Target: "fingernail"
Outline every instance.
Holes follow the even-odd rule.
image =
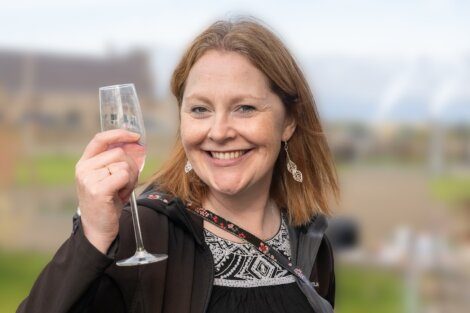
[[[141,134],[133,132],[132,131],[132,136],[136,138],[137,139],[141,137]]]

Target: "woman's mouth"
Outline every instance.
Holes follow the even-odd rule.
[[[223,167],[228,166],[232,166],[236,165],[240,163],[251,154],[252,149],[246,149],[244,150],[218,151],[205,151],[209,162],[215,166],[221,166]]]
[[[235,150],[233,151],[220,152],[214,151],[210,151],[210,154],[212,158],[223,160],[227,160],[236,159],[240,157],[250,150]]]

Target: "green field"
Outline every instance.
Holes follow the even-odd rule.
[[[336,308],[335,312],[346,313],[373,313],[378,312],[383,313],[402,312],[403,302],[403,296],[400,279],[395,274],[381,270],[347,266],[337,269],[336,278],[337,282],[336,301]],[[0,251],[0,313],[9,313],[14,312],[21,301],[27,294],[36,278],[42,269],[52,256],[47,254],[19,252],[12,252]]]
[[[47,264],[51,256],[46,254],[26,252],[8,252],[0,250],[0,313],[11,313],[15,311],[22,299],[26,297],[33,283],[43,267]]]
[[[438,199],[442,201],[446,202],[452,205],[459,205],[465,203],[470,204],[470,178],[467,177],[444,176],[433,179],[430,183],[430,187],[434,196]]]
[[[337,283],[335,312],[346,313],[373,313],[377,312],[384,313],[392,313],[403,312],[404,306],[404,301],[403,282],[396,273],[382,269],[377,269],[354,266],[346,266],[337,268],[336,275]]]
[[[42,186],[56,186],[72,184],[74,183],[75,165],[79,159],[79,156],[64,155],[45,155],[28,159],[24,158],[18,162],[15,168],[14,185],[23,187],[39,185]],[[157,169],[161,163],[161,160],[155,157],[149,157],[139,180],[141,182],[149,178]]]

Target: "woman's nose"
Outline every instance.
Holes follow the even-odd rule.
[[[213,122],[209,131],[208,136],[211,140],[218,142],[223,142],[229,139],[233,139],[236,135],[236,130],[235,130],[229,117],[224,114],[215,114],[214,119],[213,117]]]

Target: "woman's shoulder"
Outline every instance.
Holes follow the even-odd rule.
[[[153,185],[151,185],[144,189],[144,191],[138,196],[137,202],[139,205],[148,207],[153,209],[159,212],[162,210],[167,210],[170,205],[180,199],[160,189]]]
[[[177,230],[181,230],[192,235],[198,243],[201,241],[202,227],[202,221],[200,221],[191,214],[187,208],[185,202],[178,197],[153,186],[149,186],[139,196],[137,200],[137,204],[139,208],[139,217],[142,224],[149,224],[148,228],[156,224],[166,223],[168,226]],[[127,211],[127,220],[131,216],[130,207],[126,207],[124,211]]]
[[[145,215],[157,215],[166,217],[170,217],[171,220],[175,220],[175,216],[181,215],[175,213],[180,212],[184,210],[184,203],[178,197],[174,196],[169,193],[150,185],[138,196],[137,200],[137,204],[139,208],[139,215],[141,212]],[[130,212],[130,205],[127,205],[124,210]]]
[[[147,188],[137,197],[137,201],[139,220],[140,225],[142,229],[142,234],[145,238],[147,232],[157,231],[158,232],[165,232],[168,227],[169,220],[168,215],[170,214],[172,202],[170,203],[169,198],[164,194],[152,188]],[[130,202],[123,208],[120,220],[120,235],[121,239],[128,239],[132,243],[134,239],[133,232],[133,222]],[[125,236],[124,234],[128,234],[130,236]]]

